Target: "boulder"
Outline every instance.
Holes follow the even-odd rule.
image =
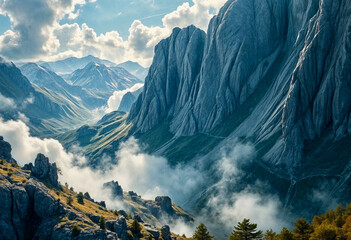
[[[170,227],[168,225],[164,225],[163,227],[162,225],[161,231],[161,235],[163,239],[164,240],[171,240],[172,238],[171,232],[170,231]]]
[[[160,235],[159,231],[157,229],[150,227],[145,226],[145,229],[152,235],[155,240],[159,239]]]
[[[113,228],[115,233],[117,233],[118,237],[123,240],[126,240],[128,236],[128,226],[126,220],[124,216],[120,216],[115,222]]]

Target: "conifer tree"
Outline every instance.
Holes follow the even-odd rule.
[[[264,235],[264,238],[262,239],[267,240],[275,240],[277,236],[277,234],[271,229],[269,230],[267,230]]]
[[[257,224],[251,224],[249,219],[245,219],[241,222],[239,222],[237,226],[235,226],[233,231],[229,237],[229,240],[242,240],[257,239],[261,239],[262,237],[262,231],[258,230],[257,229]]]
[[[278,236],[277,238],[280,240],[293,240],[293,235],[291,231],[284,227],[281,232]]]
[[[80,192],[77,196],[77,202],[80,204],[84,205],[84,196],[82,192]]]
[[[100,229],[106,230],[106,221],[104,217],[102,216],[101,216],[99,221]]]
[[[193,239],[196,240],[210,240],[214,238],[214,236],[211,236],[206,227],[202,222],[196,229],[195,234],[194,232]]]
[[[310,236],[310,235],[313,231],[312,226],[303,218],[299,218],[301,219],[296,219],[298,220],[294,223],[295,227],[293,231],[294,235],[294,238],[298,240],[308,240]]]

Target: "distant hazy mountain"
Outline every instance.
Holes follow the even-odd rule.
[[[74,85],[80,86],[92,91],[97,92],[101,92],[111,96],[114,91],[120,90],[124,90],[133,86],[138,83],[144,82],[134,76],[123,68],[119,67],[109,67],[95,62],[91,62],[83,68],[75,71],[67,78]]]
[[[116,64],[107,60],[102,60],[98,58],[91,55],[81,58],[71,57],[66,59],[53,62],[44,62],[42,61],[37,64],[39,64],[44,67],[58,74],[66,74],[74,72],[75,70],[84,68],[88,63],[93,62],[94,62],[108,66],[115,66]]]
[[[135,76],[144,81],[147,75],[149,69],[143,67],[139,64],[136,62],[129,61],[116,65],[119,67],[121,67],[125,69],[131,73]]]
[[[67,83],[63,78],[52,71],[34,63],[29,63],[20,67],[22,74],[26,76],[32,83],[40,87],[49,89],[58,93],[65,97],[71,101],[77,104],[82,104],[86,107],[90,109],[100,107],[106,104],[106,97],[101,96],[85,89],[80,86],[75,86]]]
[[[41,88],[35,84],[31,85],[29,81],[13,63],[8,62],[1,58],[0,59],[0,91],[3,101],[12,102],[12,104],[6,107],[0,107],[0,115],[6,119],[17,119],[19,112],[24,114],[29,120],[28,124],[31,128],[32,134],[43,136],[54,133],[68,130],[78,126],[84,121],[91,118],[91,115],[88,110],[77,102],[69,99],[60,94],[45,88]],[[3,105],[2,101],[0,104]]]

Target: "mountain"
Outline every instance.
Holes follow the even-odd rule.
[[[22,74],[28,78],[30,82],[42,88],[45,88],[60,94],[74,103],[83,105],[89,109],[93,109],[98,108],[106,104],[106,99],[105,97],[87,90],[79,86],[75,86],[67,83],[62,77],[51,71],[42,66],[38,65],[34,63],[29,63],[20,67]]]
[[[148,68],[145,68],[143,67],[139,64],[136,62],[129,61],[116,65],[119,67],[121,67],[125,69],[132,74],[142,80],[144,80],[146,77],[148,73]]]
[[[286,210],[296,214],[311,215],[327,209],[333,201],[346,203],[351,195],[349,188],[351,181],[350,175],[351,111],[351,88],[349,82],[351,78],[351,6],[347,0],[336,1],[328,0],[287,0],[279,1],[273,0],[261,1],[229,0],[215,17],[210,22],[207,34],[193,26],[182,29],[175,28],[170,37],[160,42],[155,49],[155,55],[147,77],[143,91],[131,109],[125,124],[128,128],[117,130],[124,133],[120,139],[114,134],[99,152],[109,149],[111,153],[122,139],[132,134],[149,147],[149,152],[167,157],[171,165],[195,163],[212,178],[208,180],[206,190],[201,188],[190,197],[189,206],[196,212],[200,213],[214,196],[224,189],[229,196],[245,191],[245,187],[264,182],[264,187],[256,187],[254,191],[266,194],[276,194]],[[227,151],[243,144],[253,146],[254,158],[242,165],[240,179],[222,182],[217,169]],[[325,199],[315,199],[311,194],[322,192]],[[86,147],[95,145],[93,140]]]
[[[91,118],[90,112],[83,106],[72,100],[72,101],[67,98],[48,89],[41,88],[35,85],[31,85],[29,81],[13,63],[8,62],[1,58],[0,59],[0,94],[8,101],[12,102],[11,106],[0,108],[0,113],[3,118],[8,119],[17,119],[19,112],[24,114],[29,120],[28,124],[31,128],[32,134],[42,136],[68,130],[76,127],[86,120]]]
[[[142,81],[137,78],[124,69],[119,67],[108,67],[102,64],[100,64],[93,62],[91,62],[83,68],[78,70],[74,71],[68,79],[73,85],[80,86],[92,91],[100,93],[104,93],[110,97],[114,91],[127,89],[138,83],[142,83]]]
[[[145,83],[144,90],[130,111],[129,122],[134,124],[134,132],[152,146],[153,151],[166,156],[174,163],[198,159],[209,168],[214,167],[213,159],[220,159],[223,147],[232,145],[236,141],[252,143],[255,147],[256,157],[247,173],[246,183],[259,180],[270,183],[273,192],[278,192],[286,207],[292,207],[295,212],[314,209],[313,204],[306,199],[309,191],[317,191],[324,184],[326,194],[337,201],[345,201],[350,193],[347,189],[351,182],[349,171],[351,164],[351,153],[345,146],[350,145],[351,88],[349,84],[351,77],[351,57],[350,53],[351,39],[351,5],[346,1],[303,1],[297,0],[275,1],[258,1],[230,0],[210,22],[207,35],[193,26],[183,29],[175,29],[169,38],[160,42],[155,49],[155,56]],[[151,132],[165,137],[157,145]],[[210,193],[201,197],[204,202]],[[185,146],[198,146],[192,150]]]
[[[117,65],[107,60],[102,60],[98,58],[91,55],[88,55],[88,56],[80,58],[72,57],[66,59],[53,62],[38,62],[38,64],[56,73],[61,74],[68,74],[73,72],[76,70],[84,68],[88,63],[93,62],[94,62],[108,66],[113,66]]]
[[[143,87],[133,92],[127,92],[123,97],[121,101],[120,105],[118,109],[118,111],[127,112],[129,112],[133,104],[137,99],[138,97],[142,92]]]
[[[155,201],[141,199],[141,197],[132,192],[124,193],[119,197],[119,201],[124,201],[126,206],[130,206],[134,217],[122,210],[108,210],[104,201],[96,202],[90,197],[89,193],[79,194],[68,188],[68,185],[63,186],[58,183],[58,170],[56,163],[52,163],[42,154],[38,154],[34,162],[21,167],[14,162],[10,163],[0,159],[0,201],[3,206],[0,210],[0,239],[8,240],[21,239],[117,239],[126,240],[136,238],[157,238],[161,237],[170,240],[173,236],[179,239],[186,239],[170,232],[169,226],[162,226],[162,216],[168,216],[176,220],[182,220],[190,223],[194,221],[193,217],[171,202],[170,198],[164,196],[156,197]],[[0,143],[0,152],[11,157],[11,147]],[[104,188],[114,188],[119,187],[120,192],[122,190],[117,181],[104,184]],[[134,231],[132,227],[133,221],[137,221],[140,227],[140,231]],[[106,229],[100,229],[100,220],[103,216],[105,220]]]

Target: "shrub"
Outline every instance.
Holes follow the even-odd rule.
[[[141,228],[140,224],[139,224],[138,220],[134,219],[131,225],[130,229],[134,235],[136,235],[140,234]]]
[[[4,160],[0,160],[0,165],[4,165],[5,163],[5,161]]]
[[[10,177],[14,174],[12,172],[8,172],[7,175],[8,176]]]
[[[12,167],[16,167],[17,165],[14,163],[11,164]]]
[[[106,221],[104,217],[102,216],[101,216],[99,221],[100,229],[106,230]]]
[[[81,232],[81,228],[77,225],[73,225],[73,227],[71,229],[72,235],[73,237],[77,237],[80,233]]]
[[[80,204],[84,205],[84,196],[82,192],[80,192],[77,196],[77,202]]]

